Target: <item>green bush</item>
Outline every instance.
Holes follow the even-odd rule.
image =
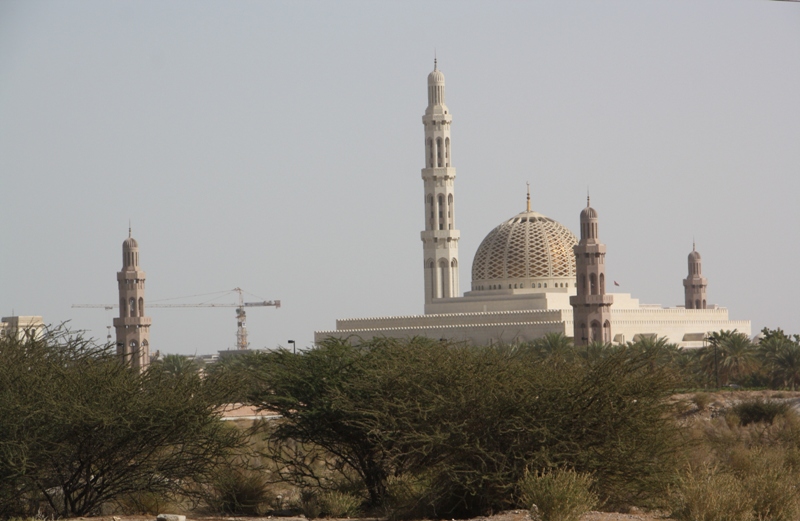
[[[594,479],[587,473],[579,473],[572,470],[557,469],[553,471],[537,472],[527,474],[519,484],[519,494],[524,505],[531,510],[531,516],[532,520],[551,521],[578,521],[581,515],[593,509],[598,504],[598,496],[590,490]]]
[[[707,393],[697,393],[693,395],[692,401],[697,407],[699,411],[705,411],[710,403],[711,403],[712,399],[711,395]]]
[[[226,465],[215,472],[204,494],[206,504],[212,511],[223,514],[260,515],[268,510],[275,498],[269,485],[261,472],[244,468],[240,466]]]
[[[343,518],[355,517],[359,514],[362,502],[362,499],[347,493],[334,490],[324,491],[319,494],[319,503],[322,514],[328,517]]]
[[[782,521],[797,521],[800,517],[800,496],[798,496],[797,481],[790,476],[782,468],[774,468],[770,469],[763,469],[757,473],[746,476],[743,481],[746,490],[753,503],[753,509],[757,520]]]
[[[739,403],[732,408],[733,413],[739,418],[739,422],[743,426],[753,423],[763,423],[772,424],[777,416],[786,416],[791,410],[789,403],[784,401],[766,400],[757,397],[756,399],[743,401]]]
[[[753,521],[753,509],[754,503],[742,482],[732,474],[720,472],[715,468],[703,467],[704,468],[688,470],[680,477],[672,496],[672,517],[682,521]]]

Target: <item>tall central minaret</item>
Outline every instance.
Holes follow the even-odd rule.
[[[116,331],[117,353],[123,361],[138,371],[144,371],[149,364],[149,328],[152,320],[144,315],[144,300],[145,272],[140,270],[139,263],[139,251],[137,241],[131,237],[131,233],[129,228],[129,236],[123,243],[123,268],[117,274],[118,285],[120,302],[119,301],[120,316],[112,321]]]
[[[451,166],[451,139],[450,134],[451,116],[445,103],[445,80],[434,59],[434,69],[428,76],[428,105],[422,119],[425,133],[425,168],[421,170],[425,193],[425,229],[421,233],[424,256],[425,312],[430,312],[427,306],[437,299],[459,297],[458,248],[459,232],[455,226],[454,192],[455,168]]]

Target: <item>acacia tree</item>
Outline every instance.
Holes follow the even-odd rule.
[[[298,356],[286,351],[259,355],[262,388],[252,398],[260,406],[280,412],[285,418],[268,433],[270,443],[277,447],[286,477],[307,485],[330,486],[336,482],[318,471],[323,463],[341,479],[357,474],[367,492],[367,503],[376,507],[386,501],[391,478],[419,480],[426,495],[419,501],[427,508],[416,512],[424,517],[461,517],[515,506],[515,487],[526,471],[566,466],[594,473],[606,499],[614,503],[663,496],[664,478],[672,471],[677,438],[668,414],[667,396],[677,381],[669,370],[653,363],[652,353],[621,350],[589,363],[578,357],[553,364],[534,349],[512,347],[474,347],[420,338],[405,340],[377,339],[355,346],[333,338]]]
[[[38,338],[23,340],[8,337],[0,340],[0,463],[0,476],[6,477],[5,490],[9,495],[0,499],[0,506],[12,510],[17,507],[14,498],[44,499],[59,516],[81,516],[93,513],[104,503],[138,491],[165,492],[175,491],[191,482],[202,482],[225,455],[239,447],[242,442],[240,433],[219,421],[218,406],[226,401],[229,385],[221,380],[202,379],[195,373],[172,374],[161,370],[148,371],[142,374],[119,362],[110,346],[97,346],[92,341],[56,328]]]

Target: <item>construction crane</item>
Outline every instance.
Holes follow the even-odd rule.
[[[236,337],[236,347],[240,350],[248,348],[249,344],[247,336],[246,321],[246,313],[245,308],[250,307],[274,306],[276,309],[281,307],[281,301],[277,300],[250,302],[244,302],[243,290],[237,287],[227,293],[234,292],[238,293],[238,303],[222,303],[210,302],[190,304],[161,304],[157,303],[149,304],[145,307],[158,308],[174,308],[197,307],[236,307],[237,328]],[[107,310],[111,310],[119,306],[116,305],[73,304],[71,308],[102,308]],[[175,300],[173,299],[164,299],[167,300]]]

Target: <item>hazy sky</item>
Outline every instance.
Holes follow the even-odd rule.
[[[600,216],[600,238],[608,245],[607,276],[644,303],[681,304],[693,236],[709,281],[709,302],[729,307],[731,319],[751,319],[754,333],[766,325],[800,333],[800,179],[800,3],[741,0],[697,1],[399,2],[0,1],[0,315],[42,315],[49,324],[64,321],[103,340],[114,313],[100,309],[72,309],[70,305],[114,303],[129,219],[139,246],[148,302],[243,287],[251,300],[281,299],[283,307],[248,310],[251,347],[309,346],[315,330],[335,328],[335,319],[422,313],[423,129],[427,77],[436,51],[446,81],[456,170],[456,226],[460,229],[461,291],[469,290],[472,256],[490,229],[524,209],[526,180],[531,182],[534,209],[576,230],[588,187]],[[235,309],[152,309],[151,349],[171,353],[211,353],[234,345]],[[192,297],[173,302],[205,302],[209,297]]]

